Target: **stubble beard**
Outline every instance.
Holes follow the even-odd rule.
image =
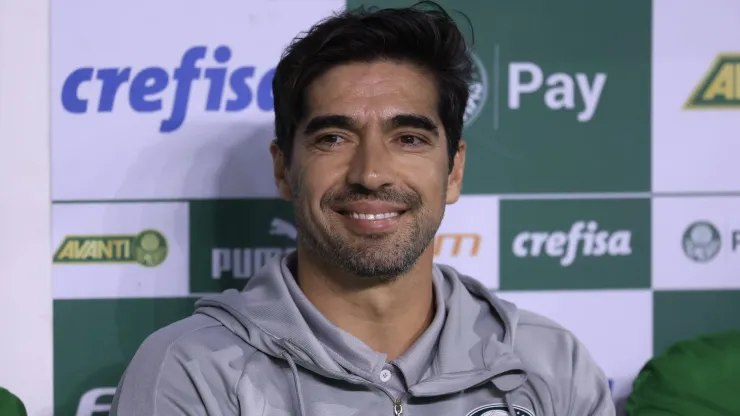
[[[441,218],[434,218],[432,213],[420,206],[404,214],[411,216],[412,223],[407,230],[402,229],[390,235],[347,236],[332,227],[327,220],[336,213],[328,212],[324,217],[324,221],[312,221],[309,215],[307,202],[294,192],[296,197],[295,210],[297,234],[299,245],[315,259],[331,267],[372,283],[388,283],[409,272],[416,264],[422,254],[432,242],[441,222]]]

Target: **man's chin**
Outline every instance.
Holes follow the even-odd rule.
[[[411,269],[411,265],[393,264],[386,262],[378,262],[362,261],[360,262],[350,262],[342,267],[345,271],[369,283],[381,283],[391,281],[406,273]]]
[[[332,261],[340,263],[342,268],[351,273],[361,277],[368,277],[388,275],[397,275],[406,273],[413,265],[416,259],[408,258],[408,253],[403,252],[404,248],[401,245],[382,242],[376,240],[376,242],[367,242],[364,244],[348,244]]]
[[[375,234],[350,235],[342,239],[341,248],[344,253],[354,253],[357,257],[364,258],[376,258],[380,259],[387,258],[391,258],[399,255],[399,251],[408,246],[408,243],[404,243],[405,239],[397,234],[373,233]]]

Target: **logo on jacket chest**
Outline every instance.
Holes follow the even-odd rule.
[[[503,403],[497,403],[495,404],[490,404],[478,407],[469,412],[466,416],[510,416],[510,414],[507,405]],[[532,411],[520,406],[512,405],[516,416],[537,416]]]

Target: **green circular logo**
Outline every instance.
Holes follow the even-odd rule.
[[[466,106],[463,120],[465,128],[470,126],[480,115],[488,97],[489,87],[487,73],[484,64],[477,55],[471,54],[473,65],[473,74],[471,82],[469,86],[469,97]]]
[[[137,235],[133,242],[132,249],[133,259],[142,266],[151,267],[156,267],[164,262],[168,254],[168,245],[164,236],[159,232],[155,230],[144,230]]]
[[[689,259],[699,263],[706,263],[714,259],[719,252],[721,247],[721,237],[719,232],[715,226],[707,221],[698,221],[689,225],[683,234],[682,241],[682,247],[685,254]]]
[[[482,406],[475,409],[469,412],[466,416],[511,416],[506,405],[502,403],[497,404],[491,404]],[[533,412],[521,406],[513,405],[512,407],[515,411],[515,416],[535,416]]]

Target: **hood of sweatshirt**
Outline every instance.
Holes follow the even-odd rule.
[[[435,264],[433,274],[437,309],[443,308],[443,315],[434,318],[443,320],[432,354],[432,363],[421,378],[408,387],[408,393],[419,398],[455,393],[490,382],[506,396],[525,382],[527,375],[513,348],[519,315],[517,308],[513,304],[498,298],[476,280],[460,274],[452,267]],[[367,355],[368,348],[344,348],[340,358],[321,341],[321,334],[316,334],[309,323],[314,317],[305,317],[307,298],[296,299],[295,291],[291,292],[290,285],[297,285],[289,266],[293,254],[272,258],[240,291],[234,289],[200,299],[196,304],[196,314],[203,314],[217,320],[246,343],[266,355],[289,362],[298,383],[296,365],[322,376],[354,383],[361,382],[363,369],[370,372],[384,364],[383,354]],[[350,339],[354,337],[337,327],[323,326],[337,332],[329,335]]]

